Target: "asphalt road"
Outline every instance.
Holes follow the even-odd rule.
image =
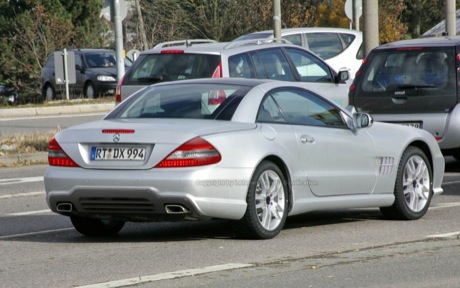
[[[460,163],[448,158],[447,172],[443,186],[446,191],[439,197],[435,198],[429,211],[422,219],[415,221],[390,221],[383,218],[377,209],[359,209],[310,213],[290,218],[281,234],[274,239],[263,241],[234,239],[228,221],[145,223],[128,223],[117,237],[107,238],[87,238],[77,233],[72,227],[68,218],[48,212],[42,178],[46,165],[0,169],[0,287],[95,287],[124,287],[136,283],[135,287],[360,287],[458,287],[458,256],[460,252],[460,228],[458,222],[460,215]]]

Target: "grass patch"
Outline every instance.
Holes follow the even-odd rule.
[[[0,156],[8,155],[21,154],[29,154],[39,152],[46,152],[48,147],[49,140],[59,131],[50,131],[46,133],[19,134],[17,134],[0,136]]]

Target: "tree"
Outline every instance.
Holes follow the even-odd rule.
[[[417,38],[426,31],[428,30],[445,18],[445,0],[405,0],[404,3],[406,7],[402,13],[402,18],[408,27],[410,27],[409,34],[409,38]],[[457,1],[457,6],[459,5],[459,1]]]
[[[83,0],[63,1],[45,0],[41,1],[28,0],[0,2],[0,51],[9,51],[0,55],[0,81],[13,84],[20,92],[21,97],[25,98],[36,97],[39,93],[40,73],[49,53],[55,50],[67,47],[84,47],[93,46],[98,47],[102,41],[100,35],[103,24],[98,18],[101,4],[99,0],[81,1]]]
[[[404,38],[408,29],[407,25],[401,21],[401,17],[402,13],[406,8],[403,0],[379,0],[379,40],[380,44],[396,41]]]

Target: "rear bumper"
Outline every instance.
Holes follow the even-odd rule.
[[[248,169],[222,169],[215,167],[197,170],[183,169],[125,170],[88,170],[80,168],[65,168],[49,166],[44,175],[47,204],[53,212],[67,215],[71,214],[101,218],[114,218],[129,221],[151,221],[218,218],[236,220],[242,218],[246,210],[246,195],[252,171]],[[68,211],[58,211],[57,205],[62,203],[71,204],[72,209]]]

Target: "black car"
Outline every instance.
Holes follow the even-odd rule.
[[[423,38],[398,41],[379,46],[372,50],[358,72],[349,92],[349,103],[359,111],[372,114],[374,120],[411,126],[429,131],[436,139],[444,155],[452,155],[460,161],[460,79],[459,75],[460,67],[460,36],[454,37],[441,37]]]
[[[0,104],[13,104],[17,103],[19,96],[17,91],[14,87],[3,84],[0,83]]]
[[[69,84],[69,98],[78,98],[82,96],[86,98],[95,98],[106,95],[114,95],[117,83],[116,51],[109,49],[67,49],[68,52],[73,51],[75,54],[76,84]],[[41,93],[44,100],[65,99],[65,85],[61,84],[57,85],[55,79],[55,66],[54,53],[51,53],[48,57],[47,61],[41,72]]]

